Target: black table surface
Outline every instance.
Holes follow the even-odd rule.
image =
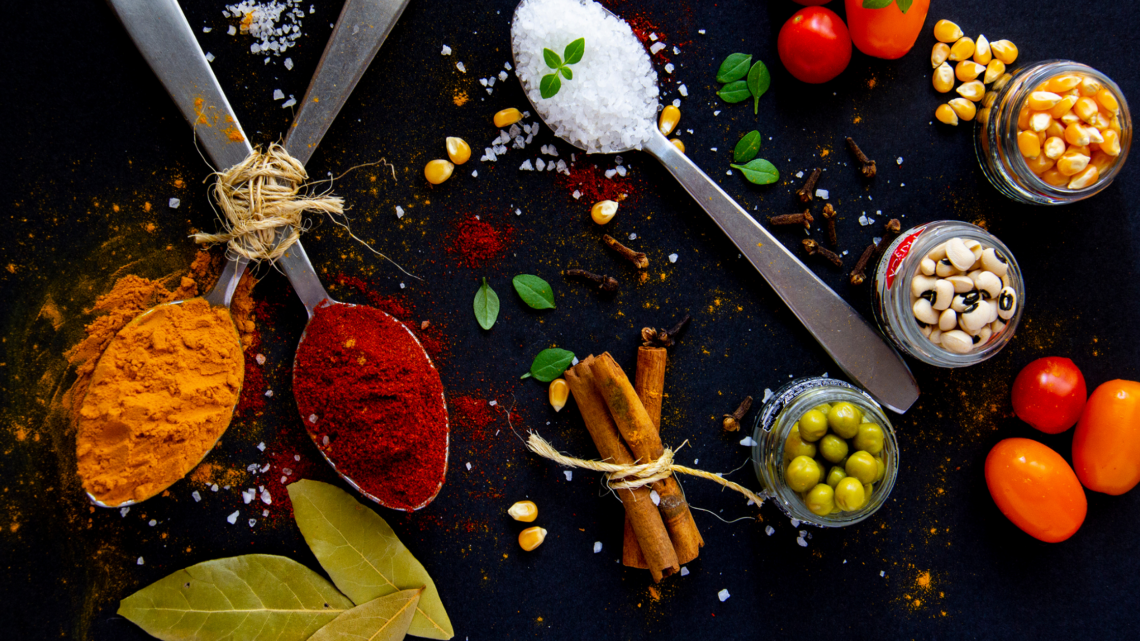
[[[728,240],[655,161],[642,153],[624,154],[629,176],[615,179],[629,196],[608,230],[650,256],[648,283],[604,248],[573,183],[555,173],[521,173],[517,167],[552,142],[564,160],[574,151],[544,128],[526,151],[511,150],[495,164],[477,160],[496,133],[491,114],[526,102],[513,74],[488,94],[478,80],[498,74],[508,60],[511,2],[412,1],[309,165],[313,177],[339,176],[334,189],[348,199],[353,230],[423,280],[403,276],[326,221],[304,236],[308,250],[338,299],[401,305],[407,321],[430,339],[448,394],[497,403],[493,423],[483,431],[455,426],[447,483],[435,503],[413,515],[378,509],[433,575],[460,639],[868,637],[1135,637],[1138,624],[1140,492],[1111,497],[1090,492],[1087,521],[1070,541],[1047,545],[1025,535],[1001,515],[986,490],[982,467],[988,450],[1003,437],[1035,437],[1069,458],[1072,435],[1042,436],[1014,417],[1008,395],[1014,375],[1029,361],[1049,354],[1071,357],[1093,387],[1112,378],[1140,379],[1138,164],[1131,161],[1103,194],[1076,205],[1044,209],[1014,204],[988,185],[975,160],[970,125],[950,128],[931,121],[942,96],[930,89],[931,26],[938,18],[953,18],[970,34],[1010,39],[1020,47],[1020,63],[1057,58],[1082,61],[1110,75],[1130,98],[1138,95],[1137,3],[936,1],[914,51],[894,62],[858,54],[838,80],[816,87],[795,82],[778,61],[775,35],[798,5],[782,0],[609,1],[606,5],[669,46],[656,60],[665,103],[685,84],[680,131],[689,156],[755,216],[794,211],[798,172],[822,166],[849,267],[890,216],[909,226],[943,218],[982,223],[1011,247],[1023,270],[1028,294],[1022,325],[1007,348],[985,364],[956,371],[910,363],[923,394],[909,413],[893,417],[902,451],[898,482],[882,511],[858,526],[829,530],[794,526],[771,504],[756,514],[737,497],[699,480],[684,485],[707,545],[685,575],[654,587],[647,573],[620,566],[622,508],[589,473],[564,471],[525,452],[502,408],[516,405],[515,431],[536,430],[566,453],[596,456],[576,409],[553,413],[543,384],[519,380],[535,353],[554,344],[583,355],[607,350],[631,369],[641,326],[665,326],[687,311],[694,323],[670,356],[662,436],[681,449],[679,460],[758,488],[739,434],[723,433],[719,417],[743,399],[796,377],[840,372]],[[247,485],[265,484],[284,498],[274,470],[260,477],[245,470],[296,452],[298,474],[331,481],[291,404],[289,364],[306,315],[280,274],[264,268],[257,286],[259,351],[267,360],[246,383],[276,390],[261,409],[244,411],[206,462],[244,478],[217,494],[190,478],[123,515],[87,505],[74,472],[74,433],[51,412],[71,380],[64,354],[82,334],[95,298],[126,273],[154,277],[185,271],[196,250],[187,234],[216,226],[205,183],[209,172],[184,121],[104,3],[9,3],[3,44],[2,221],[0,297],[2,304],[0,472],[0,617],[10,638],[143,639],[144,632],[114,613],[119,599],[176,570],[204,560],[255,552],[287,555],[320,570],[279,499],[256,527],[225,522]],[[254,144],[278,140],[294,113],[272,94],[302,96],[340,9],[336,0],[306,2],[302,36],[284,57],[252,55],[249,36],[228,37],[222,2],[194,1],[184,9]],[[714,76],[721,59],[738,50],[767,61],[774,79],[758,110],[718,101]],[[474,269],[449,250],[458,223],[477,215],[511,238],[503,257]],[[726,172],[735,141],[752,128],[764,134],[762,153],[782,171],[778,184],[760,188]],[[537,502],[548,540],[534,553],[521,553],[506,507],[526,496]],[[429,186],[420,173],[426,160],[443,155],[446,135],[470,140],[475,154],[445,185]],[[540,274],[556,288],[557,310],[534,313],[510,289],[517,273]],[[493,331],[478,329],[470,302],[483,276],[497,289],[504,307]],[[610,300],[558,275],[572,265],[617,275],[624,289]],[[845,272],[813,262],[812,269],[864,315],[871,314],[868,288],[847,285]],[[873,182],[860,180],[842,143],[853,136],[880,167]],[[577,155],[575,167],[613,168],[616,159]],[[778,231],[781,241],[798,246],[803,232]],[[358,277],[373,297],[345,284]],[[863,211],[877,220],[873,227],[857,223]]]

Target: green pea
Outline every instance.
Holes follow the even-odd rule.
[[[801,439],[797,426],[793,428],[785,442],[784,453],[784,460],[789,461],[799,456],[805,456],[810,458],[816,455],[817,448],[815,443],[806,443]]]
[[[859,509],[866,503],[866,494],[864,485],[860,483],[858,479],[852,477],[848,477],[841,480],[834,490],[834,499],[837,507],[846,512],[851,512]]]
[[[817,515],[823,516],[831,513],[835,506],[834,499],[834,491],[832,487],[823,483],[815,485],[807,494],[805,502],[809,510],[813,513]]]
[[[819,450],[823,458],[832,463],[837,463],[847,456],[849,447],[846,441],[832,434],[828,434],[819,441]]]
[[[864,451],[860,451],[851,455],[846,463],[845,470],[848,476],[858,479],[860,483],[865,484],[871,483],[875,481],[878,473],[878,468],[874,458],[868,453]]]
[[[832,466],[830,469],[826,478],[826,484],[833,488],[835,488],[840,480],[846,477],[847,475],[844,469],[838,466]]]
[[[822,475],[822,469],[816,461],[807,456],[796,456],[788,465],[785,471],[785,479],[789,488],[796,492],[804,492],[818,484]]]
[[[861,411],[854,405],[848,402],[841,402],[833,405],[827,416],[829,425],[832,431],[838,435],[846,439],[853,438],[856,434],[863,415]]]
[[[800,419],[798,423],[800,436],[802,440],[809,442],[814,442],[819,440],[827,433],[828,427],[828,421],[826,415],[814,409],[805,413]]]
[[[877,475],[875,481],[876,483],[884,478],[886,469],[884,460],[880,457],[876,457],[875,459],[877,466]]]
[[[884,445],[884,436],[883,429],[878,425],[874,423],[863,423],[858,426],[858,430],[853,442],[854,447],[858,450],[862,450],[874,455],[881,453]]]

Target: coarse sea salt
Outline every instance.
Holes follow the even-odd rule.
[[[718,598],[721,602],[725,602],[726,600],[730,598],[730,594],[727,589],[723,589],[718,592]]]
[[[601,541],[596,541],[593,546],[593,552],[596,554],[601,552],[603,547],[603,545]]]
[[[682,566],[680,572],[680,576],[687,576],[691,573],[690,572],[687,567],[688,566]]]
[[[658,91],[655,74],[646,51],[627,23],[611,15],[596,2],[579,0],[524,0],[516,9],[512,27],[512,45],[518,67],[517,74],[530,99],[553,132],[590,153],[611,152],[632,148],[639,149],[653,136],[658,105]],[[550,72],[542,56],[545,47],[561,53],[571,41],[585,38],[585,48],[582,59],[573,65],[574,80],[564,80],[558,93],[549,99],[542,99],[539,89],[540,78]]]

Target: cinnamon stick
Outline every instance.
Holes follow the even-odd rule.
[[[635,380],[635,388],[638,395],[658,432],[660,432],[660,421],[663,396],[665,370],[667,362],[667,350],[663,347],[651,347],[643,346],[639,348]],[[623,564],[629,567],[646,568],[645,561],[632,530],[627,516],[623,544]]]
[[[616,490],[617,495],[625,508],[630,529],[633,533],[644,556],[645,564],[656,582],[679,571],[680,563],[661,514],[650,498],[650,487],[645,486],[629,490]],[[619,464],[626,465],[634,463],[634,458],[625,444],[600,392],[590,366],[596,360],[591,355],[563,374],[568,384],[588,430],[603,459]]]
[[[588,367],[617,427],[633,454],[642,463],[659,459],[664,451],[658,431],[624,372],[607,352],[591,361]],[[696,558],[704,542],[698,531],[686,501],[675,478],[671,476],[651,485],[660,497],[659,507],[680,563],[686,563]]]

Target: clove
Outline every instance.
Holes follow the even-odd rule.
[[[833,248],[838,248],[837,238],[836,223],[837,213],[831,204],[825,204],[824,208],[820,215],[823,220],[828,243]]]
[[[687,313],[672,329],[667,330],[663,329],[657,330],[651,327],[646,327],[641,330],[641,336],[644,346],[649,347],[669,347],[673,345],[677,336],[684,330],[691,320],[691,318]]]
[[[616,251],[625,259],[630,262],[639,269],[644,269],[648,267],[649,262],[645,253],[635,251],[625,246],[609,235],[607,234],[602,237],[605,244]]]
[[[738,431],[740,427],[740,423],[751,407],[753,400],[751,396],[747,396],[733,413],[724,415],[723,423],[723,427],[726,431],[733,432]]]
[[[850,282],[853,286],[862,284],[866,278],[866,270],[869,265],[876,257],[880,256],[901,231],[901,222],[897,219],[890,219],[884,226],[884,235],[880,239],[879,243],[870,245],[864,250],[850,276]]]
[[[873,178],[876,174],[876,165],[875,161],[869,159],[863,152],[851,137],[846,137],[846,145],[852,154],[854,155],[861,166],[860,170],[864,177],[869,178]]]
[[[802,225],[809,230],[814,219],[808,210],[803,211],[805,212],[772,216],[768,217],[769,224],[773,226],[781,226]]]
[[[899,234],[901,230],[901,222],[897,219],[890,219],[884,226],[884,233],[875,249],[875,255],[880,256],[890,244]]]
[[[618,281],[612,277],[595,274],[586,270],[573,268],[569,269],[563,271],[563,276],[571,278],[575,278],[588,281],[597,285],[599,290],[608,293],[613,293],[617,291],[619,286]]]
[[[866,280],[866,269],[872,257],[875,253],[877,248],[876,244],[869,244],[857,261],[855,266],[850,275],[850,283],[853,285],[860,285]]]
[[[815,241],[811,239],[805,239],[802,241],[805,252],[810,256],[819,255],[833,264],[838,267],[843,267],[842,258],[837,254],[825,248]]]
[[[807,203],[812,201],[816,188],[816,186],[821,176],[822,170],[817,167],[810,175],[802,188],[796,192],[801,202]]]

